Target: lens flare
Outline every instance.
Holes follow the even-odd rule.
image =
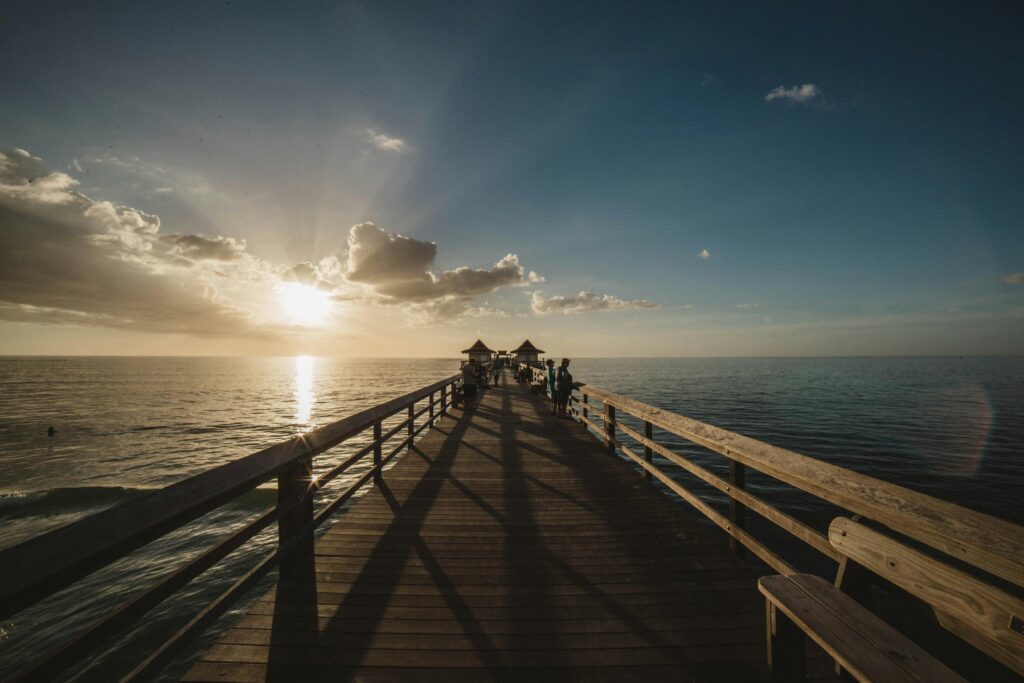
[[[917,446],[920,453],[932,460],[938,470],[962,476],[973,476],[978,472],[983,460],[990,436],[994,420],[994,412],[989,394],[983,386],[973,382],[964,382],[930,394],[921,409],[930,425],[943,425],[939,433],[932,433],[918,438]]]

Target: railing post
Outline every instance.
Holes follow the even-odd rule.
[[[585,418],[589,417],[588,404],[589,399],[587,394],[583,392],[582,401],[583,404],[582,409],[582,413]]]
[[[373,452],[374,482],[379,484],[382,480],[382,423],[378,419],[373,426],[374,451]]]
[[[411,403],[408,407],[408,423],[407,428],[408,438],[407,449],[411,450],[413,445],[414,423],[414,419],[415,403]]]
[[[746,465],[730,459],[729,468],[729,481],[733,490],[745,490],[745,479]],[[746,506],[731,497],[730,502],[730,519],[735,529],[745,529],[746,513]],[[743,555],[743,547],[734,536],[730,536],[730,549],[738,555]]]
[[[649,441],[653,441],[653,426],[651,422],[644,420],[644,437]],[[644,459],[649,464],[653,464],[653,454],[652,449],[649,445],[645,444],[644,449]],[[645,470],[645,477],[648,481],[652,479],[652,474],[649,470]]]
[[[314,499],[315,486],[313,482],[312,457],[308,456],[299,459],[291,466],[278,475],[278,529],[280,560],[280,573],[281,581],[286,581],[303,579],[307,573],[305,569],[313,557]]]
[[[429,424],[432,429],[434,425],[435,414],[434,403],[435,392],[431,392],[428,398],[429,404]]]
[[[605,438],[607,445],[609,454],[614,456],[616,451],[615,438],[615,423],[614,425],[616,411],[614,406],[605,401],[604,404],[604,420]]]
[[[442,417],[446,415],[447,408],[448,386],[447,384],[441,388],[441,395],[440,414]]]

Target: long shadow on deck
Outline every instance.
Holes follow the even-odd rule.
[[[637,609],[596,583],[565,549],[547,537],[538,511],[538,492],[593,515],[623,547],[621,571],[635,575],[635,583],[657,586],[659,593],[675,586],[642,562],[631,563],[630,557],[650,557],[652,543],[663,543],[682,554],[682,542],[671,529],[649,529],[644,533],[622,533],[624,506],[602,504],[612,492],[629,488],[613,475],[641,478],[624,463],[594,467],[601,447],[579,423],[558,421],[546,412],[547,405],[527,394],[524,388],[504,385],[481,395],[478,405],[456,419],[442,418],[435,429],[445,436],[434,454],[414,446],[403,458],[418,458],[428,465],[401,501],[384,481],[376,487],[393,515],[383,533],[373,539],[370,553],[337,605],[335,614],[320,628],[315,565],[304,566],[298,578],[277,588],[266,680],[291,681],[307,661],[302,653],[326,657],[332,681],[356,678],[375,637],[409,560],[417,558],[473,649],[466,652],[467,665],[487,668],[481,674],[496,680],[529,680],[542,673],[524,668],[516,653],[537,649],[537,631],[530,628],[542,611],[560,607],[558,584],[580,589],[612,619],[625,625],[638,640],[662,653],[657,671],[666,680],[764,680],[766,671],[762,663],[695,661],[682,652],[716,645],[704,631],[674,632],[671,639],[650,624],[643,609]],[[493,641],[421,532],[446,483],[452,486],[502,527],[506,566],[495,571],[509,576],[506,594],[510,626],[500,646]],[[597,677],[642,680],[644,668],[575,672],[570,668],[551,674],[560,667],[572,664],[565,634],[545,631],[546,675],[573,679]],[[494,462],[500,475],[499,492],[492,503],[473,489],[473,481],[460,481],[453,468],[460,449]],[[563,466],[573,479],[575,490],[563,490],[530,474],[529,460],[537,457]],[[666,500],[643,501],[639,516],[655,519],[677,507]],[[470,429],[498,439],[500,462],[483,448],[473,447]],[[343,623],[350,609],[358,612],[362,628],[350,631]],[[481,404],[491,391],[499,392],[500,411]],[[519,437],[528,434],[547,438],[546,445],[540,447]],[[431,650],[422,650],[422,666],[431,667]],[[685,563],[687,570],[700,571],[700,563]],[[652,486],[648,496],[663,495]]]
[[[374,631],[368,627],[356,632],[339,628],[348,608],[359,607],[360,619],[379,624],[388,606],[391,593],[380,588],[385,585],[393,589],[400,581],[400,573],[394,568],[404,566],[413,553],[419,557],[449,609],[488,667],[499,668],[501,663],[495,647],[459,594],[454,582],[448,577],[419,533],[454,461],[472,415],[472,408],[459,420],[439,421],[437,429],[443,433],[444,425],[453,426],[433,459],[414,445],[404,457],[419,457],[430,463],[426,472],[407,497],[407,505],[401,504],[392,493],[385,480],[376,485],[395,517],[377,540],[375,547],[338,606],[335,616],[320,630],[317,616],[303,620],[302,634],[295,634],[293,624],[285,638],[276,629],[279,600],[275,603],[275,627],[272,636],[267,680],[281,683],[294,680],[295,665],[305,663],[296,660],[294,646],[310,646],[322,650],[345,650],[347,655],[343,664],[331,663],[332,680],[347,680],[355,675],[375,636]],[[314,570],[312,590],[301,585],[298,593],[290,592],[284,601],[300,600],[299,612],[306,616],[317,614],[317,605]],[[395,575],[395,582],[383,585],[378,577]]]

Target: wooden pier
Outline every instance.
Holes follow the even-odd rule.
[[[729,552],[721,537],[689,511],[655,490],[622,459],[613,457],[580,423],[551,416],[549,404],[506,376],[500,386],[485,390],[477,406],[453,411],[422,439],[316,543],[315,566],[263,597],[183,678],[187,681],[240,681],[327,679],[438,681],[479,680],[766,680],[763,606],[751,567]]]
[[[1017,525],[589,385],[576,384],[570,400],[572,419],[556,419],[526,381],[544,378],[533,358],[503,373],[472,405],[460,405],[466,376],[457,374],[0,551],[0,620],[6,620],[261,485],[277,483],[277,503],[157,578],[139,584],[97,621],[29,657],[7,680],[54,680],[79,675],[96,680],[148,681],[178,670],[186,681],[410,680],[589,681],[803,681],[807,678],[870,681],[1017,681],[1024,672],[1024,529]],[[150,652],[129,652],[115,673],[87,669],[95,654],[143,621],[152,610],[276,523],[276,547],[242,575],[217,586],[220,594]],[[838,512],[830,524],[809,524],[768,498],[778,487],[746,487],[748,470],[819,499]],[[913,640],[887,623],[874,594],[881,584],[891,597],[895,587],[935,622],[933,633]],[[231,625],[217,622],[274,568],[279,582]],[[227,630],[193,662],[181,659],[194,638],[216,623]],[[677,446],[682,439],[722,459],[712,470]],[[728,509],[678,477],[679,470],[729,499]],[[813,575],[800,572],[808,550],[821,560]],[[329,483],[346,481],[339,493]]]

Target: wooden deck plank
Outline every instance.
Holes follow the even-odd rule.
[[[384,483],[365,493],[317,542],[315,564],[304,581],[277,585],[257,601],[184,676],[187,681],[342,680],[768,680],[764,646],[764,611],[751,568],[728,552],[724,537],[638,475],[577,423],[551,417],[547,403],[504,375],[502,386],[485,390],[478,405],[466,411],[452,410],[385,474]]]

